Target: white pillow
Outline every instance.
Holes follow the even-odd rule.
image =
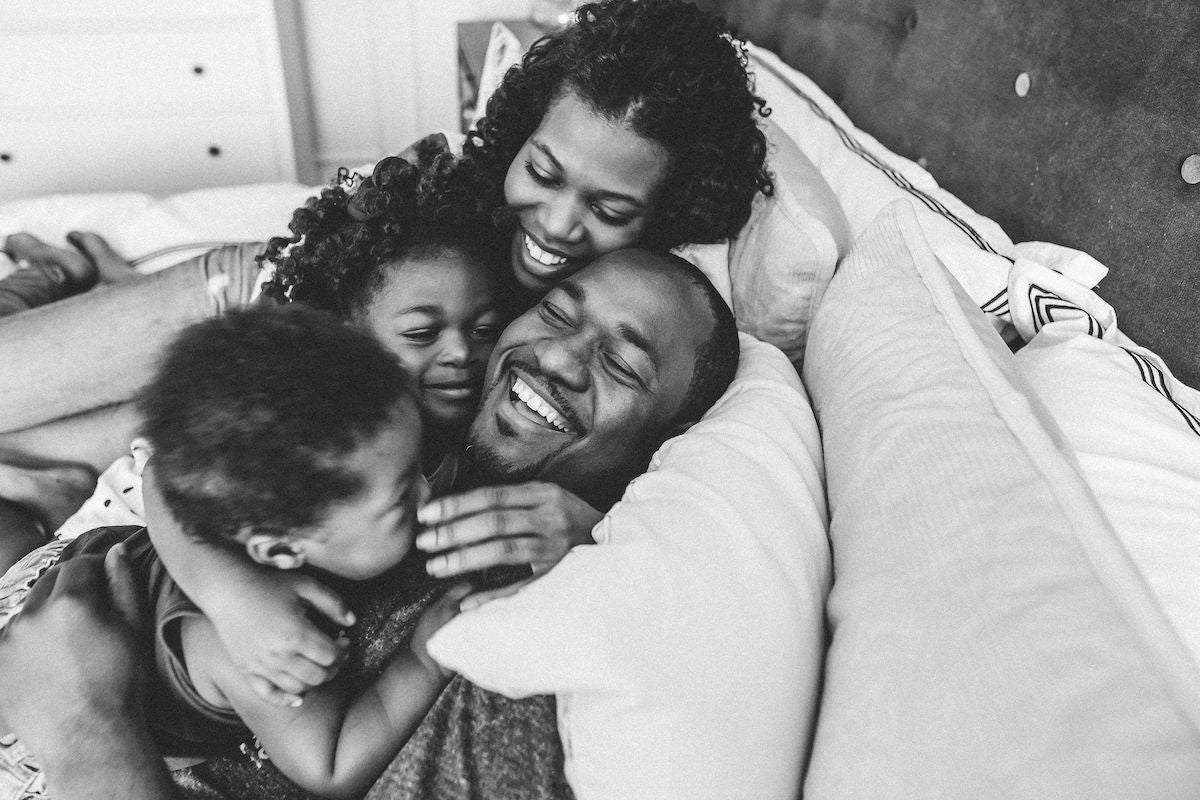
[[[1135,569],[1084,479],[1052,419],[1020,376],[1011,353],[930,250],[914,210],[900,201],[861,235],[829,286],[810,333],[804,372],[824,438],[835,582],[826,605],[831,632],[818,726],[805,785],[805,800],[856,798],[991,798],[1200,797],[1200,673]]]
[[[1092,258],[1075,250],[1050,243],[1024,243],[1016,246],[994,221],[973,211],[955,196],[939,187],[934,178],[918,164],[894,153],[856,126],[816,84],[766,49],[749,46],[756,90],[772,107],[771,121],[779,128],[768,128],[768,136],[774,140],[779,130],[791,137],[832,188],[848,221],[852,237],[857,237],[885,206],[900,199],[910,201],[926,241],[949,272],[958,280],[975,304],[992,315],[994,327],[1003,328],[1007,322],[1006,290],[1008,271],[1014,258],[1022,255],[1071,274],[1091,288],[1107,271]]]
[[[742,363],[732,387],[698,425],[661,447],[649,472],[636,480],[594,533],[599,544],[576,548],[550,572],[515,595],[459,616],[430,639],[433,657],[479,685],[514,697],[556,692],[568,779],[578,799],[792,800],[797,794],[814,718],[824,645],[823,601],[831,581],[819,436],[807,399],[791,365],[779,351],[742,334]]]
[[[1016,362],[1041,401],[1047,406],[1073,449],[1083,473],[1115,531],[1173,625],[1200,665],[1200,392],[1177,381],[1157,355],[1136,345],[1119,332],[1112,309],[1090,290],[1038,265],[1019,261],[1010,282],[1010,302],[1018,329],[1032,340],[1016,354]]]

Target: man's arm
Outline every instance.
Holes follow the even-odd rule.
[[[0,638],[0,718],[41,761],[51,793],[61,800],[83,800],[100,797],[122,800],[165,800],[179,796],[150,736],[142,704],[144,670],[135,641],[135,625],[141,621],[123,548],[117,547],[106,557],[82,556],[51,568],[29,594],[22,612],[8,624]]]

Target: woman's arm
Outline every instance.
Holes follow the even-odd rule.
[[[189,538],[167,509],[155,483],[152,458],[143,471],[143,499],[148,530],[156,550],[174,580],[208,617],[251,686],[267,701],[283,706],[298,703],[303,693],[333,677],[345,654],[346,640],[329,638],[308,617],[311,608],[340,626],[352,626],[356,619],[337,594],[309,575],[258,567],[245,558]]]
[[[424,645],[430,635],[458,612],[458,601],[470,591],[464,584],[449,591],[422,615],[410,647],[397,654],[374,683],[352,697],[338,679],[311,691],[300,706],[283,708],[266,702],[252,689],[232,663],[209,620],[197,617],[186,621],[183,644],[190,675],[197,688],[216,702],[227,701],[254,733],[275,765],[288,777],[310,792],[331,797],[360,797],[383,772],[409,738],[452,676],[430,659]]]

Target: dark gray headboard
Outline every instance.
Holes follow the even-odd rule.
[[[698,5],[722,12],[746,38],[772,50],[816,81],[862,128],[902,155],[922,161],[943,186],[1000,223],[1014,241],[1046,240],[1086,250],[1112,269],[1098,290],[1116,309],[1120,327],[1138,342],[1158,352],[1182,380],[1200,388],[1200,120],[1200,3],[1195,0],[732,0],[697,0]]]

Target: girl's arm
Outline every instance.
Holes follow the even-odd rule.
[[[149,536],[170,574],[192,601],[211,619],[216,631],[253,689],[267,701],[283,706],[298,702],[303,693],[333,677],[344,656],[347,641],[330,639],[307,616],[310,608],[341,626],[354,625],[354,617],[338,595],[311,576],[259,567],[243,557],[189,538],[166,508],[154,481],[152,458],[143,472],[143,497]]]
[[[429,658],[424,646],[429,636],[457,613],[458,603],[471,589],[462,584],[449,591],[422,615],[411,645],[394,657],[376,681],[351,697],[340,680],[336,679],[310,692],[299,706],[283,708],[265,701],[249,687],[224,650],[210,622],[200,617],[187,620],[183,644],[189,672],[197,688],[215,702],[227,701],[250,728],[280,771],[306,790],[328,797],[359,797],[369,789],[408,740],[452,676]]]

